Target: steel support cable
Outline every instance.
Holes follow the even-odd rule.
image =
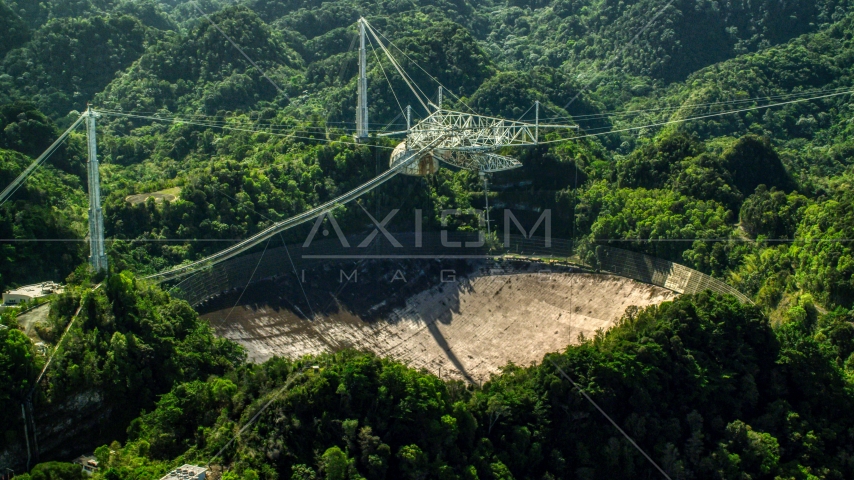
[[[665,6],[657,11],[649,21],[637,32],[633,38],[621,48],[603,68],[597,68],[597,73],[593,77],[591,81],[586,84],[583,88],[579,90],[573,98],[563,106],[563,110],[565,110],[597,81],[600,76],[618,60],[621,55],[644,33],[675,0],[669,0]]]
[[[398,47],[390,40],[384,35],[380,32],[378,32],[380,36],[386,39],[387,42],[399,52],[422,71],[424,73],[439,85],[472,112],[476,114],[475,110],[467,104],[458,96],[450,89],[445,86],[435,77],[428,72]],[[372,31],[374,29],[368,24]]]
[[[380,47],[395,68],[401,76],[407,85],[416,97],[419,102],[425,109],[429,116],[430,112],[430,109],[421,97],[422,94],[426,98],[428,97],[408,75],[394,58],[384,45],[368,22],[363,19],[368,30],[374,37],[377,41]],[[416,89],[416,87],[421,92],[420,96]]]
[[[832,89],[813,89],[794,93],[763,96],[744,99],[705,103],[688,103],[677,106],[645,109],[616,111],[585,115],[569,116],[542,117],[541,120],[577,120],[632,116],[644,113],[670,111],[686,108],[747,103],[755,101],[799,97],[821,93],[831,93],[851,90],[851,86]],[[156,111],[134,111],[115,110],[104,108],[99,108],[97,113],[108,113],[120,115],[157,115],[163,113]],[[308,130],[312,129],[321,130],[325,127],[290,127],[281,124],[267,123],[253,123],[253,125],[295,130]],[[214,123],[228,124],[227,117],[213,115],[193,114],[182,114],[182,118],[191,117],[201,119],[224,119]],[[332,124],[350,125],[354,122],[326,122]],[[152,116],[147,118],[168,121],[168,117],[158,117]],[[540,103],[542,108],[546,109],[548,105]]]
[[[242,121],[238,123],[262,126],[273,126],[293,128],[299,127],[285,125],[278,123],[262,123],[250,120],[252,115],[262,113],[257,111],[250,111],[240,114],[235,114],[231,116],[225,115],[213,115],[195,114],[191,113],[187,114],[157,111],[119,110],[109,108],[99,107],[97,111],[121,114],[146,115],[156,118],[167,118],[176,117],[189,118],[199,121],[206,121],[210,123],[217,123],[226,124],[231,123],[231,120],[241,120],[245,117],[249,117],[249,121]],[[323,128],[321,127],[300,127],[303,128]]]
[[[270,242],[273,237],[272,236],[268,238],[263,251],[250,276],[246,284],[234,304],[225,318],[220,324],[221,325],[225,323],[233,312],[245,293],[251,283],[253,278],[259,267],[265,255]]]
[[[850,92],[849,87],[837,89],[827,90],[813,90],[806,92],[760,97],[756,97],[749,99],[699,104],[686,104],[674,107],[666,107],[651,109],[631,110],[619,112],[574,116],[560,116],[543,118],[543,120],[554,120],[567,119],[574,120],[597,119],[612,117],[622,117],[636,115],[641,113],[670,111],[698,107],[746,103],[758,100],[799,97],[819,92]],[[178,117],[158,117],[141,115],[145,113],[159,113],[157,112],[129,112],[104,109],[98,109],[98,113],[126,116],[134,116],[151,120],[169,122],[178,122],[201,126],[239,130],[237,126],[228,126],[235,124],[227,122],[207,122],[203,123]],[[302,130],[308,132],[312,130],[325,131],[324,127],[299,127],[268,123],[253,123],[254,126],[265,126],[284,130],[297,131]],[[539,124],[540,128],[577,128],[573,125],[565,125]],[[281,136],[281,132],[272,132],[251,129],[247,131]],[[214,116],[194,115],[189,115],[190,117],[209,118],[223,118]],[[405,133],[405,131],[397,132],[383,133],[382,136]],[[318,138],[303,137],[294,135],[293,138],[322,140]],[[770,107],[776,105],[761,105],[754,108]],[[371,130],[377,132],[385,132],[386,128],[378,130]],[[334,123],[349,124],[353,122],[329,122]],[[540,104],[543,109],[547,108],[545,104]],[[724,114],[732,111],[715,113]]]
[[[373,43],[368,36],[367,38],[372,50],[372,52],[383,74],[398,105],[402,115],[405,117],[405,112],[396,94],[388,76],[387,75],[383,66],[375,50]],[[398,118],[396,116],[395,120]]]
[[[83,307],[83,298],[81,298],[80,304],[71,318],[62,335],[53,350],[33,385],[29,394],[31,395],[46,373],[52,361],[70,330],[75,321],[78,317]],[[93,293],[99,289],[104,283],[100,283],[92,289]]]
[[[671,477],[644,451],[618,424],[591,398],[584,389],[583,389],[556,364],[550,357],[549,360],[550,362],[560,374],[562,376],[566,379],[583,395],[585,399],[595,407],[638,451],[667,479],[671,480]]]
[[[413,154],[408,158],[381,174],[351,191],[324,203],[319,206],[281,222],[275,224],[239,243],[205,258],[167,271],[147,276],[143,278],[158,281],[164,281],[180,277],[191,273],[197,269],[207,267],[233,257],[257,245],[268,237],[314,219],[369,192],[394,177],[422,154],[430,149],[445,137],[439,136],[432,142]]]
[[[280,231],[279,236],[283,243],[285,250],[293,271],[296,277],[297,282],[299,285],[302,292],[303,296],[307,303],[307,305],[312,314],[312,319],[316,318],[316,314],[314,310],[303,286],[303,283],[296,269],[295,264],[293,261],[286,243],[281,232]],[[319,331],[318,333],[323,336]]]
[[[798,92],[749,98],[705,103],[687,103],[676,106],[645,109],[604,112],[595,114],[545,117],[540,118],[544,120],[599,118],[618,116],[627,116],[642,113],[672,110],[677,110],[682,108],[745,103],[753,101],[776,99],[794,97],[802,97],[819,93],[831,93],[850,90],[852,87],[840,87],[832,89],[814,89]],[[163,114],[162,111],[117,110],[100,107],[97,112],[107,112],[120,114],[153,115]],[[182,118],[192,117],[201,119],[205,118],[226,120],[230,117],[219,115],[189,114],[181,114]],[[351,124],[354,122],[326,122],[334,124]],[[260,123],[256,125],[275,126],[281,124],[273,124]],[[541,103],[541,107],[546,108],[546,104]],[[246,112],[247,115],[257,112]]]
[[[424,98],[424,100],[428,100],[429,95],[427,95],[397,60],[385,46],[379,38],[371,25],[366,20],[366,25],[369,31],[392,64],[393,64],[403,78],[409,85],[410,89],[414,91],[413,86],[417,89]],[[416,95],[420,103],[427,108],[420,96]],[[427,109],[428,115],[429,113],[429,109]]]
[[[362,144],[346,141],[332,140],[325,138],[320,138],[300,136],[291,134],[285,134],[261,130],[257,130],[220,125],[211,125],[199,122],[190,121],[176,117],[169,119],[167,118],[119,113],[97,110],[97,113],[101,113],[105,115],[118,116],[176,123],[184,123],[192,125],[202,126],[249,133],[258,133],[287,138],[292,138],[304,140],[351,145],[361,146]],[[374,147],[391,150],[395,147],[390,147],[379,145]]]
[[[187,275],[186,277],[176,284],[168,289],[166,293],[171,294],[174,290],[178,289],[180,290],[181,285],[195,277],[200,271],[196,271],[196,272],[190,275]]]
[[[537,124],[538,129],[539,128],[551,128],[555,127],[564,128],[569,128],[573,129],[578,130],[581,128],[576,121],[576,125],[570,126],[566,126],[547,124]],[[540,102],[540,106],[541,112],[547,110],[547,107],[541,103]],[[538,140],[538,144],[541,143]]]
[[[190,119],[176,115],[167,116],[147,115],[137,112],[128,112],[105,109],[97,109],[98,113],[115,116],[134,116],[141,118],[152,120],[160,120],[169,123],[179,122],[194,125],[213,127],[234,126],[235,128],[240,127],[252,127],[250,131],[265,132],[265,130],[261,130],[257,127],[264,127],[276,130],[280,133],[283,131],[290,131],[294,132],[303,131],[307,133],[312,133],[312,130],[319,132],[326,132],[329,128],[325,126],[308,126],[286,125],[274,123],[263,123],[248,121],[234,122],[226,119],[222,120],[209,120],[192,118]],[[218,117],[207,117],[210,118],[220,118]]]
[[[394,122],[401,118],[402,114],[399,114],[395,117],[381,129],[377,131],[380,132],[386,132],[390,126],[391,127],[394,123]],[[385,134],[386,137],[389,134]]]
[[[521,122],[524,117],[534,108],[535,104],[533,104],[515,121],[517,122]]]
[[[806,91],[786,94],[772,95],[735,100],[704,103],[687,103],[675,106],[633,110],[627,110],[583,115],[546,117],[540,118],[543,120],[591,120],[618,117],[636,116],[642,113],[661,112],[677,110],[698,107],[740,104],[753,102],[763,100],[769,100],[798,97],[803,97],[819,93],[832,93],[851,90],[851,87],[843,87],[834,89],[814,89]],[[542,103],[540,107],[545,107]]]
[[[263,69],[254,62],[237,43],[232,40],[230,36],[225,33],[200,7],[195,0],[189,0],[194,6],[216,30],[218,30],[231,44],[235,48],[241,53],[252,66],[259,70],[265,79],[276,88],[278,92],[282,94],[290,101],[290,97],[268,76],[264,69]]]
[[[302,291],[304,297],[312,314],[312,318],[314,318],[315,314],[298,274],[286,243],[281,231],[278,234],[283,243],[289,261]],[[251,207],[246,207],[266,220],[274,223],[276,222],[262,213]],[[218,188],[214,187],[220,195],[222,195],[237,203],[240,203],[237,199],[229,195]],[[261,258],[255,268],[256,272],[261,260],[265,254],[262,253]],[[250,283],[255,274],[254,271],[250,277]],[[174,288],[182,284],[184,280],[178,284]],[[265,253],[267,249],[267,246],[265,246]],[[186,278],[190,278],[193,276],[191,275]]]
[[[97,109],[98,113],[113,116],[127,116],[155,121],[162,121],[166,123],[187,123],[188,125],[201,126],[215,128],[227,128],[236,129],[240,127],[253,127],[245,130],[260,133],[267,133],[280,136],[285,132],[298,132],[303,131],[308,134],[315,133],[328,133],[329,126],[293,126],[271,123],[218,121],[190,119],[175,116],[171,117],[161,116],[144,115],[139,112],[127,112],[101,109]],[[337,127],[331,127],[346,133],[351,133],[352,129]],[[331,124],[349,124],[352,122],[327,122]],[[264,127],[272,129],[274,131],[263,130],[256,127]],[[382,129],[374,129],[368,131],[375,132],[382,132]],[[294,138],[305,138],[307,137],[294,136]],[[400,118],[399,114],[396,118]]]
[[[287,134],[280,131],[271,131],[236,127],[225,124],[216,124],[196,122],[176,117],[171,119],[160,117],[150,117],[118,113],[105,113],[106,115],[121,116],[145,119],[156,121],[162,121],[172,123],[185,123],[191,125],[250,133],[260,133],[287,138],[291,138],[305,140],[313,140],[327,142],[334,142],[351,145],[362,145],[357,143],[344,141],[332,140],[322,137],[309,137],[297,135],[291,133]],[[311,132],[309,128],[302,127],[292,129],[291,132],[303,131],[307,134],[315,133],[318,134],[323,133],[325,134],[329,132],[321,127],[313,127],[317,132]],[[378,148],[382,148],[391,149],[392,147],[378,146]]]
[[[18,190],[23,183],[44,161],[50,157],[61,144],[65,141],[69,134],[81,124],[86,117],[86,113],[80,115],[70,127],[65,131],[38,157],[10,184],[0,193],[0,207]]]
[[[586,134],[567,138],[543,141],[538,142],[541,144],[547,144],[592,137],[638,130],[655,127],[689,122],[691,121],[717,117],[750,111],[781,106],[834,97],[854,93],[854,89],[848,91],[825,95],[788,101],[774,104],[758,106],[698,116],[661,122],[642,126],[626,128],[597,133]]]
[[[294,375],[287,380],[284,386],[275,392],[271,397],[247,422],[216,454],[208,460],[207,465],[208,466],[218,457],[250,426],[255,422],[258,418],[281,394],[285,392],[298,377],[302,376],[307,367],[303,367]]]
[[[218,121],[208,121],[221,124],[229,124],[229,119],[239,119],[243,115],[236,115],[231,117],[220,115],[186,114],[173,114],[168,111],[168,116],[180,116],[184,118],[191,118],[200,120],[207,119],[218,119]],[[154,118],[168,118],[166,117],[157,117],[157,115],[164,115],[164,112],[160,111],[117,110],[101,107],[97,111],[119,114],[148,115]],[[252,125],[263,126],[267,126],[279,128],[306,129],[315,129],[320,130],[326,128],[321,126],[311,127],[289,127],[280,123],[263,123],[251,122]],[[343,121],[327,121],[324,123],[335,125],[351,125],[355,122]],[[250,111],[245,113],[248,115],[260,112],[254,111]],[[241,122],[243,126],[247,122]]]
[[[338,74],[336,77],[338,80],[343,82],[345,70],[349,64],[353,60],[345,57],[340,66]],[[359,37],[359,33],[354,33],[349,47],[346,53],[349,54],[354,48]]]

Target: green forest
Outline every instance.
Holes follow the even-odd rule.
[[[181,463],[216,464],[222,480],[655,478],[662,476],[559,372],[571,376],[673,479],[854,479],[854,103],[854,3],[848,0],[735,1],[687,0],[378,0],[0,0],[0,189],[12,181],[88,108],[98,108],[98,149],[110,275],[97,277],[89,269],[86,131],[79,127],[0,208],[0,290],[47,280],[68,283],[38,333],[53,348],[78,308],[80,313],[38,388],[33,385],[46,360],[18,326],[13,309],[0,314],[0,451],[15,442],[23,425],[19,405],[32,393],[36,409],[54,407],[91,391],[112,407],[109,423],[88,438],[102,467],[94,480],[155,480]],[[726,282],[751,298],[753,306],[710,293],[682,296],[658,306],[627,311],[617,326],[524,368],[510,364],[482,386],[450,381],[359,350],[254,365],[240,346],[222,338],[188,304],[141,277],[201,258],[352,189],[386,170],[397,139],[377,135],[406,128],[401,108],[412,104],[415,121],[427,115],[377,44],[368,44],[368,90],[372,138],[363,144],[354,143],[359,17],[366,17],[401,57],[401,65],[435,103],[439,84],[446,86],[443,107],[533,122],[535,101],[541,123],[578,125],[578,131],[544,129],[537,147],[504,147],[499,153],[520,159],[524,168],[491,175],[488,202],[538,212],[551,208],[554,236],[572,241],[579,258],[593,265],[599,245],[628,249],[682,264]],[[444,208],[466,211],[451,227],[464,232],[483,229],[484,185],[475,171],[446,167],[425,178],[399,177],[335,214],[345,232],[367,230],[362,211],[424,209],[424,230],[438,230]],[[34,480],[79,480],[79,471],[49,457],[25,475]],[[229,445],[236,430],[269,403],[254,426]],[[303,242],[305,231],[293,230],[282,241]],[[409,215],[388,229],[411,229]],[[174,196],[162,202],[149,194],[165,191]]]

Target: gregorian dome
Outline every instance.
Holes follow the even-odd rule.
[[[415,160],[401,170],[401,173],[414,176],[424,176],[438,172],[439,166],[438,161],[430,151],[422,154]],[[395,147],[391,155],[390,162],[390,167],[393,168],[400,163],[406,160],[417,152],[407,148],[405,141]]]

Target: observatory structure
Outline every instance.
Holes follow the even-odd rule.
[[[366,58],[365,50],[366,34],[370,33],[427,113],[427,117],[411,127],[411,107],[407,107],[407,130],[386,135],[405,134],[405,139],[393,150],[390,160],[390,168],[401,168],[401,173],[420,176],[432,174],[438,170],[440,162],[484,174],[517,168],[523,165],[516,159],[495,153],[499,148],[510,146],[537,145],[539,130],[539,102],[535,102],[535,124],[445,109],[442,105],[442,87],[439,88],[438,105],[424,99],[416,89],[412,80],[390,52],[365,18],[359,18],[360,41],[356,139],[362,141],[368,137]],[[543,127],[558,127],[567,128],[567,126],[544,125]]]
[[[515,121],[444,108],[442,100],[443,89],[440,85],[437,103],[431,102],[393,56],[376,31],[366,19],[360,18],[358,22],[360,41],[355,140],[361,143],[369,140],[366,43],[370,34],[426,112],[426,116],[412,126],[412,107],[406,107],[407,127],[404,131],[374,134],[378,136],[400,136],[404,137],[390,155],[390,168],[350,191],[297,215],[272,224],[260,232],[204,258],[145,277],[155,281],[166,281],[182,278],[241,254],[284,231],[315,219],[372,191],[398,174],[422,176],[436,173],[441,163],[477,172],[482,176],[486,187],[486,175],[523,166],[517,159],[498,153],[503,147],[538,145],[540,128],[578,128],[573,125],[544,125],[539,122],[540,102],[535,102],[535,123]],[[39,157],[0,193],[1,206],[43,162],[62,144],[73,130],[85,122],[88,152],[87,175],[89,191],[89,263],[96,272],[108,271],[104,237],[105,229],[101,205],[96,136],[96,118],[102,115],[169,120],[161,117],[147,117],[120,111],[96,110],[90,107]],[[225,128],[221,125],[208,125],[215,128]],[[187,121],[176,117],[171,121]]]

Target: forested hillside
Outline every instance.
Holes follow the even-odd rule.
[[[350,146],[346,140],[354,114],[355,60],[353,20],[364,14],[409,57],[403,63],[418,84],[434,90],[433,76],[452,90],[445,103],[507,118],[530,117],[532,102],[540,100],[545,121],[578,123],[592,138],[509,152],[522,158],[531,188],[511,187],[491,193],[494,203],[557,209],[562,236],[582,239],[582,247],[610,239],[654,240],[716,238],[731,242],[621,243],[728,279],[754,294],[768,281],[744,270],[751,259],[760,257],[764,244],[741,240],[783,234],[743,226],[750,215],[779,215],[756,210],[772,204],[753,198],[756,188],[800,195],[797,205],[822,209],[844,187],[848,166],[848,96],[834,94],[850,85],[852,19],[844,2],[762,2],[726,6],[675,1],[670,4],[565,2],[520,4],[452,3],[358,5],[346,2],[292,3],[260,1],[232,5],[202,4],[204,10],[278,86],[267,81],[192,4],[183,2],[9,2],[0,81],[5,103],[26,101],[62,129],[90,100],[103,109],[192,116],[204,125],[102,117],[101,153],[108,235],[117,240],[109,249],[116,266],[147,273],[212,252],[216,244],[123,242],[140,238],[240,238],[354,187],[387,163],[385,149]],[[370,208],[386,208],[384,198],[406,198],[401,206],[427,208],[434,226],[442,208],[480,208],[481,184],[469,173],[444,170],[424,183],[403,179],[363,203]],[[369,86],[372,122],[392,130],[402,125],[397,103],[418,105],[380,52],[370,61]],[[822,269],[799,260],[762,271],[801,280],[775,289],[798,291],[805,288],[826,302],[840,289],[812,276]],[[38,149],[12,144],[28,134],[42,145],[45,131],[25,133],[18,118],[5,116],[5,147],[33,157]],[[4,246],[7,258],[23,261],[53,265],[57,281],[73,269],[73,262],[36,259],[19,243]],[[171,204],[128,203],[125,197],[175,187],[185,192]],[[799,209],[784,210],[789,239],[815,228]],[[747,111],[652,128],[642,126],[731,111]],[[79,156],[63,168],[55,158],[48,166],[82,174]],[[495,175],[493,184],[518,184],[519,172]],[[86,210],[82,201],[62,213],[66,224]],[[48,222],[57,226],[56,238],[79,237],[84,232]],[[34,229],[21,226],[10,237],[32,238]],[[847,245],[839,245],[830,258],[850,256]],[[458,227],[478,228],[478,219],[471,215]],[[4,283],[35,279],[6,273]],[[819,91],[833,96],[802,103]],[[66,247],[66,257],[79,258],[76,247]],[[310,139],[343,139],[339,145]],[[224,123],[238,130],[210,128]],[[754,108],[775,103],[788,103],[774,108]],[[847,266],[832,277],[845,278]]]
[[[853,474],[854,396],[851,392],[852,317],[843,310],[822,314],[805,295],[787,312],[785,324],[774,329],[760,308],[709,294],[686,296],[647,310],[630,309],[614,329],[546,358],[541,366],[508,366],[480,388],[457,381],[448,382],[388,360],[353,351],[291,361],[274,359],[262,365],[242,364],[239,346],[212,338],[210,330],[189,307],[125,273],[111,277],[104,289],[89,294],[76,289],[51,307],[51,328],[61,327],[78,300],[86,311],[50,374],[50,389],[40,394],[43,409],[84,392],[100,392],[104,407],[122,405],[100,432],[94,426],[82,440],[115,438],[117,425],[128,425],[126,437],[94,451],[102,467],[97,479],[155,479],[184,462],[229,466],[223,479],[422,479],[656,478],[658,473],[559,372],[569,375],[674,478],[847,478]],[[0,330],[0,362],[13,387],[0,397],[5,425],[17,425],[14,396],[28,389],[27,375],[39,366],[29,343],[17,329]],[[75,479],[58,464],[41,464],[31,473],[34,480],[52,470],[52,478]],[[257,422],[228,446],[238,427],[257,415]]]
[[[0,289],[45,280],[68,281],[73,287],[54,303],[41,337],[53,344],[79,304],[85,308],[34,402],[55,409],[79,396],[96,391],[106,411],[121,404],[121,414],[87,440],[115,444],[98,450],[104,480],[149,480],[184,461],[205,462],[289,379],[292,383],[253,427],[219,459],[225,480],[384,478],[653,478],[659,474],[557,373],[556,364],[576,379],[674,478],[831,479],[854,477],[854,343],[854,227],[852,93],[854,89],[854,7],[849,0],[736,1],[678,0],[454,0],[357,2],[350,0],[0,0],[0,188],[4,188],[91,104],[103,112],[97,121],[104,213],[112,273],[99,290],[84,266],[88,253],[85,137],[80,128],[0,208]],[[541,123],[578,125],[577,132],[543,129],[540,145],[499,151],[522,160],[524,168],[490,176],[489,204],[534,215],[551,208],[554,236],[572,241],[580,258],[595,266],[597,247],[604,245],[642,252],[689,266],[724,280],[752,298],[755,307],[702,293],[641,312],[629,311],[618,327],[530,367],[511,366],[481,388],[442,380],[360,352],[250,366],[236,345],[216,338],[190,307],[138,277],[199,258],[343,193],[384,171],[398,139],[375,135],[405,128],[401,108],[412,105],[416,122],[427,114],[375,42],[368,44],[371,141],[355,145],[357,18],[367,17],[413,79],[435,103],[441,81],[446,108],[532,121],[537,100]],[[425,231],[438,229],[443,208],[464,211],[449,227],[469,232],[483,228],[484,184],[475,172],[446,167],[426,178],[398,177],[335,215],[348,234],[368,229],[362,207],[383,217],[392,209],[423,209]],[[44,361],[6,312],[0,336],[0,400],[0,423],[20,430],[18,409]],[[62,466],[44,465],[31,478],[65,480]],[[387,228],[411,229],[411,215],[400,215]],[[4,449],[19,435],[0,427]],[[173,192],[170,201],[145,197],[159,191]],[[303,241],[305,232],[293,232],[278,241]],[[493,215],[495,232],[504,228],[502,215]]]

